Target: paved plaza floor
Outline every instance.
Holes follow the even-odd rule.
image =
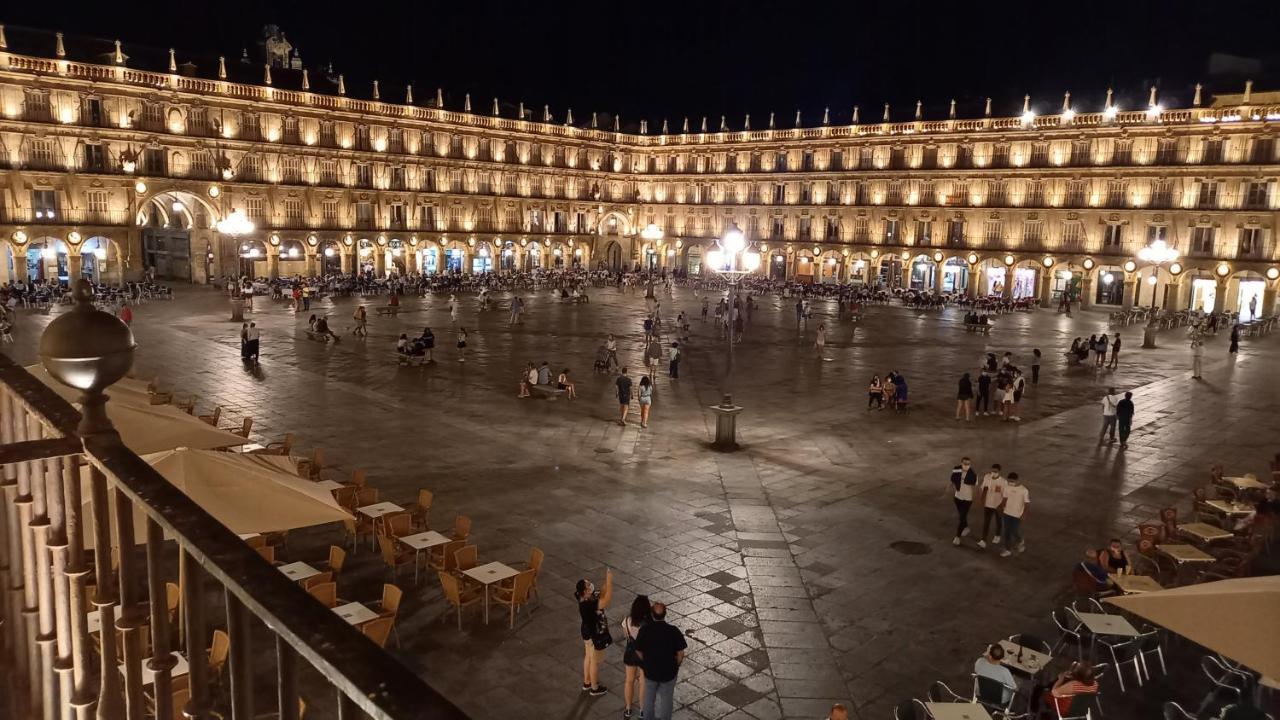
[[[861,718],[889,718],[894,705],[941,679],[967,693],[972,662],[986,643],[1021,631],[1053,636],[1050,617],[1083,550],[1116,535],[1132,539],[1135,526],[1205,483],[1211,464],[1225,463],[1229,473],[1266,472],[1280,434],[1275,337],[1245,340],[1239,358],[1229,359],[1225,332],[1209,342],[1203,381],[1190,380],[1190,355],[1181,329],[1162,332],[1160,349],[1141,350],[1141,327],[1121,328],[1125,344],[1118,371],[1067,368],[1062,355],[1073,337],[1111,331],[1104,311],[1080,311],[1070,318],[1048,311],[1000,316],[989,337],[965,333],[960,310],[918,312],[895,306],[870,306],[855,328],[821,300],[801,339],[790,301],[766,296],[736,350],[733,397],[742,406],[737,454],[709,450],[725,349],[690,288],[662,299],[668,328],[680,309],[694,317],[678,381],[659,373],[650,427],[618,426],[612,376],[592,373],[593,355],[607,332],[617,334],[622,362],[640,374],[644,295],[596,288],[588,305],[561,304],[550,291],[528,292],[524,324],[511,328],[504,309],[480,312],[474,296],[409,298],[398,318],[371,317],[367,341],[345,333],[358,298],[316,302],[343,338],[336,346],[306,339],[306,315],[258,297],[252,318],[264,330],[260,371],[245,371],[225,296],[195,287],[135,310],[138,374],[199,395],[203,412],[221,404],[225,425],[253,415],[255,439],[274,440],[293,430],[304,452],[317,445],[344,468],[365,468],[385,499],[412,501],[420,487],[435,491],[434,525],[449,525],[455,513],[471,515],[481,560],[523,561],[533,545],[547,552],[540,599],[508,629],[505,617],[486,626],[472,613],[459,633],[433,578],[407,592],[394,654],[474,717],[616,718],[621,712],[621,648],[610,648],[601,679],[612,692],[595,700],[580,692],[581,644],[572,592],[578,577],[602,581],[606,566],[616,571],[615,627],[636,592],[670,603],[670,621],[687,631],[691,648],[676,693],[681,718],[822,718],[836,700],[853,706]],[[972,545],[951,546],[956,517],[946,480],[960,455],[1018,472],[1030,490],[1025,553],[1008,558]],[[1041,382],[1027,393],[1020,423],[953,421],[956,380],[986,352],[1012,351],[1024,368],[1036,346],[1045,353]],[[573,368],[579,400],[517,400],[518,377],[526,362]],[[1097,444],[1101,397],[1108,386],[1133,391],[1137,412],[1128,450]],[[905,373],[912,391],[909,413],[867,412],[865,388],[870,375]],[[397,366],[392,348],[399,333],[417,334],[427,324],[437,335],[436,363],[420,369]],[[361,550],[345,598],[375,598],[381,569],[373,553]],[[24,363],[35,359],[35,338],[50,316],[24,312],[10,353]],[[325,528],[291,539],[291,552],[303,559],[317,559],[340,533]],[[817,358],[811,340],[819,321],[831,330],[824,358]],[[460,324],[470,332],[466,362],[456,362],[454,334]]]

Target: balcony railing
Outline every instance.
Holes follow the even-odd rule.
[[[80,208],[69,209],[57,208],[52,211],[42,210],[38,212],[30,208],[0,208],[0,222],[12,224],[65,225],[130,225],[130,210],[107,210],[103,211]]]
[[[78,434],[82,416],[55,392],[4,356],[0,356],[0,490],[5,532],[0,534],[0,555],[10,560],[0,567],[0,611],[6,622],[5,664],[11,668],[0,680],[16,717],[58,717],[72,707],[77,717],[141,717],[145,669],[151,672],[155,717],[174,718],[173,671],[179,651],[189,660],[187,717],[208,718],[226,701],[234,719],[254,717],[255,684],[272,684],[280,720],[298,720],[302,695],[313,705],[335,708],[340,720],[363,714],[378,720],[418,718],[462,719],[463,713],[327,607],[317,602],[123,444],[118,434],[90,426],[88,434]],[[226,684],[215,689],[207,659],[207,639],[218,608],[224,606],[230,645]],[[184,648],[172,646],[165,582],[179,583]],[[100,617],[119,617],[91,635],[87,618],[95,608]],[[135,510],[146,519],[139,538],[135,531]],[[91,517],[94,553],[85,548]],[[272,637],[269,646],[252,638],[265,633]],[[316,669],[301,677],[304,664]]]

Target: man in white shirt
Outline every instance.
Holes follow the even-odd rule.
[[[1201,379],[1201,373],[1202,361],[1204,352],[1203,347],[1203,342],[1198,340],[1193,340],[1191,344],[1193,359],[1193,379]]]
[[[1099,437],[1099,446],[1105,442],[1115,443],[1116,437],[1117,422],[1116,413],[1116,407],[1119,400],[1114,387],[1110,387],[1101,401],[1103,410],[1102,416],[1103,422]],[[1110,432],[1110,439],[1104,439]]]
[[[1001,472],[1001,465],[993,464],[990,472],[984,475],[980,487],[980,497],[984,510],[983,529],[982,534],[977,543],[979,548],[985,548],[993,518],[996,532],[991,543],[997,545],[1001,543],[1003,523],[1000,507],[1004,500],[1004,489],[1006,484]]]
[[[1021,484],[1017,472],[1011,472],[1007,477],[1004,491],[1003,518],[1004,538],[1006,542],[1005,550],[1001,552],[1000,557],[1009,557],[1015,549],[1019,554],[1025,550],[1025,543],[1021,531],[1021,523],[1029,503],[1029,490]]]
[[[974,674],[981,677],[997,681],[1004,686],[1001,703],[1006,704],[1010,701],[1017,686],[1010,670],[1002,664],[1005,653],[1003,647],[998,644],[989,645],[986,653],[974,662]]]

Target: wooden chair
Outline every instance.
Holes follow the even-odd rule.
[[[342,570],[345,564],[346,556],[346,551],[342,548],[335,545],[330,545],[327,560],[319,564],[320,567],[328,568],[336,581]]]
[[[455,560],[454,553],[467,544],[462,540],[456,540],[428,549],[427,562],[430,567],[440,572],[451,572],[455,567]]]
[[[265,545],[254,548],[267,562],[274,564],[275,562],[275,546]]]
[[[354,512],[356,507],[357,492],[357,488],[350,486],[343,486],[332,491],[336,502],[342,507]]]
[[[401,537],[413,533],[412,522],[412,518],[409,512],[398,512],[385,515],[378,519],[375,523],[378,527],[379,534],[387,535],[391,537]]]
[[[229,429],[230,433],[238,435],[243,438],[248,439],[251,430],[253,425],[253,417],[245,417],[242,421],[241,427],[237,429]]]
[[[258,454],[287,455],[291,453],[295,439],[294,433],[286,433],[281,441],[268,443],[265,447],[250,452]]]
[[[1164,538],[1169,539],[1177,537],[1178,512],[1176,508],[1172,507],[1165,507],[1160,512],[1160,519],[1164,529]]]
[[[397,616],[403,595],[403,591],[397,586],[393,584],[383,584],[382,598],[374,608],[378,613],[380,617],[389,617],[393,619]],[[401,645],[398,636],[393,624],[392,631],[398,648]]]
[[[471,569],[476,567],[478,563],[478,547],[474,545],[466,545],[454,551],[454,570],[460,572]]]
[[[380,617],[364,624],[362,630],[363,634],[381,648],[385,647],[386,642],[394,627],[395,617]]]
[[[228,634],[221,630],[214,630],[211,646],[208,652],[208,660],[207,669],[209,678],[215,682],[220,682],[229,655],[230,645],[230,639]]]
[[[377,541],[383,562],[391,572],[393,582],[398,579],[399,568],[411,566],[415,561],[415,556],[413,552],[398,549],[395,542],[389,537],[385,535],[377,535]]]
[[[309,590],[317,585],[325,583],[332,583],[336,586],[332,571],[324,571],[307,578],[302,582],[303,588]]]
[[[333,608],[338,605],[337,586],[335,582],[328,582],[315,585],[306,589],[308,593],[328,608]]]
[[[432,491],[425,489],[420,489],[417,502],[411,511],[414,524],[424,530],[428,529],[429,514],[433,501],[433,495]]]
[[[366,486],[367,478],[366,470],[361,469],[354,469],[352,472],[352,476],[349,484],[354,487],[359,488],[363,488]]]
[[[472,526],[472,522],[469,516],[461,515],[455,517],[453,540],[466,540],[469,536]]]
[[[484,597],[480,590],[464,586],[455,576],[443,571],[438,574],[445,598],[448,604],[456,608],[458,629],[462,630],[462,611],[464,607],[482,602]],[[447,616],[447,612],[441,616],[442,621]]]
[[[369,487],[357,489],[355,504],[356,502],[356,507],[362,507],[378,503],[379,501],[379,489]]]
[[[523,564],[526,569],[533,572],[533,578],[531,590],[532,594],[538,598],[539,603],[541,603],[537,582],[541,567],[545,558],[545,553],[540,548],[532,547],[530,553],[530,560],[526,563],[517,563],[517,565]]]
[[[297,465],[297,473],[301,477],[318,480],[324,467],[324,449],[318,447],[313,450],[312,458],[308,460],[300,460]]]
[[[212,414],[203,414],[198,416],[198,418],[208,424],[216,427],[218,422],[220,419],[222,411],[222,406],[216,406]]]
[[[361,538],[373,535],[373,523],[362,516],[353,516],[342,520],[347,537],[351,542],[353,551],[359,547]]]
[[[1139,523],[1138,528],[1140,539],[1145,539],[1150,540],[1153,545],[1161,543],[1164,538],[1164,529],[1161,525],[1149,523]]]
[[[192,395],[185,400],[176,403],[176,407],[190,415],[194,413],[195,408],[199,398],[199,395]]]
[[[532,570],[526,570],[513,577],[510,585],[503,583],[496,588],[493,594],[493,601],[499,605],[504,605],[510,607],[509,628],[514,628],[514,618],[518,608],[527,602],[532,590],[536,573]]]

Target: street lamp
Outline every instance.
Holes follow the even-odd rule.
[[[648,275],[648,283],[645,300],[651,313],[656,308],[656,298],[654,294],[654,285],[653,268],[649,267],[651,254],[647,252],[650,245],[656,248],[657,244],[665,237],[664,231],[654,223],[649,223],[640,233],[641,238],[645,241],[645,269]]]
[[[756,271],[760,266],[760,254],[747,247],[744,235],[736,224],[732,224],[718,243],[716,248],[707,253],[707,262],[710,268],[727,279],[729,291],[729,326],[725,374],[723,378],[721,403],[711,408],[717,419],[714,447],[721,450],[733,450],[737,448],[736,437],[736,418],[743,408],[733,404],[732,393],[734,326],[736,315],[741,310],[737,308],[737,288],[742,277]]]
[[[233,208],[228,215],[216,223],[215,230],[221,235],[225,235],[234,238],[254,232],[256,228],[254,223],[242,212]],[[240,283],[238,279],[234,286],[232,304],[232,321],[243,321],[244,301],[239,299]],[[252,262],[248,265],[252,268]]]
[[[1156,348],[1155,336],[1158,324],[1156,297],[1158,278],[1160,267],[1167,263],[1172,263],[1178,259],[1179,254],[1176,248],[1171,247],[1163,240],[1154,240],[1138,252],[1138,259],[1152,266],[1152,271],[1149,281],[1152,286],[1152,303],[1149,321],[1144,331],[1143,348]]]

